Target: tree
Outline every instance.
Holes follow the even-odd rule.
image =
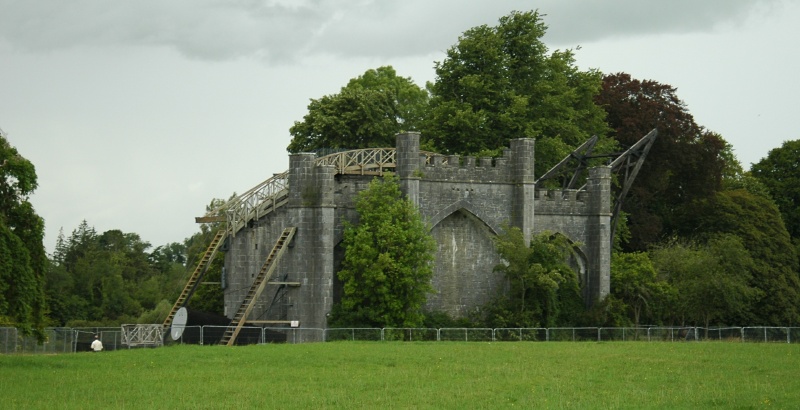
[[[491,326],[504,327],[550,327],[558,325],[567,325],[583,312],[583,303],[577,276],[568,263],[573,247],[566,237],[545,232],[532,237],[528,247],[526,246],[521,230],[515,227],[510,227],[502,234],[495,238],[496,249],[504,262],[496,266],[494,270],[504,274],[509,284],[508,292],[498,297],[487,309],[487,321]]]
[[[751,286],[760,290],[760,294],[753,304],[751,324],[782,326],[796,323],[800,316],[800,280],[797,257],[789,235],[783,223],[779,210],[772,200],[743,190],[720,191],[708,199],[696,201],[692,204],[693,213],[687,213],[681,225],[683,229],[677,233],[686,238],[693,238],[700,242],[706,242],[713,234],[732,234],[740,239],[753,261]]]
[[[602,90],[594,100],[607,111],[607,122],[613,130],[612,134],[622,147],[629,147],[655,127],[658,131],[658,135],[635,181],[623,206],[623,210],[627,212],[631,238],[626,251],[645,251],[649,245],[657,243],[681,228],[677,224],[683,214],[695,212],[691,205],[692,201],[710,197],[721,188],[723,173],[726,169],[726,150],[730,146],[719,135],[708,131],[697,124],[684,103],[678,98],[675,87],[649,80],[642,81],[631,78],[630,74],[618,73],[603,77]]]
[[[165,316],[172,304],[184,283],[187,267],[181,262],[186,260],[185,246],[177,243],[164,245],[149,253],[150,244],[134,233],[127,233],[114,229],[98,234],[85,220],[68,237],[59,234],[54,254],[48,265],[46,295],[50,308],[49,317],[55,326],[103,326],[146,321],[150,323],[159,321],[158,316]]]
[[[366,189],[358,194],[355,205],[360,219],[356,225],[346,224],[344,234],[345,256],[338,277],[343,283],[343,294],[340,306],[336,310],[332,321],[344,325],[355,325],[385,327],[420,327],[423,321],[422,307],[426,300],[426,295],[432,291],[430,283],[433,274],[432,265],[436,245],[418,211],[412,203],[403,197],[396,176],[386,175],[383,179],[375,178]]]
[[[634,326],[638,327],[644,314],[652,320],[658,321],[658,307],[663,307],[664,303],[668,300],[671,293],[670,285],[664,281],[659,279],[654,266],[648,254],[643,252],[629,253],[618,252],[612,255],[611,268],[611,291],[612,296],[624,303],[627,310],[632,317]]]
[[[752,165],[751,174],[766,186],[780,211],[787,230],[792,238],[800,239],[800,140],[784,141],[781,147],[770,150],[766,158],[762,158],[758,163]]]
[[[576,67],[573,53],[569,50],[550,53],[542,40],[547,28],[537,12],[513,12],[501,18],[495,28],[484,25],[473,28],[463,33],[457,44],[450,48],[444,61],[435,63],[436,81],[427,85],[431,95],[429,114],[425,121],[422,135],[440,152],[469,155],[484,153],[495,153],[507,146],[510,139],[527,137],[537,139],[537,153],[536,174],[541,175],[594,134],[604,136],[607,131],[603,110],[593,102],[593,97],[600,91],[601,74],[596,70],[581,71]],[[597,150],[611,150],[609,140],[602,140]]]
[[[44,279],[47,260],[43,245],[44,229],[44,221],[35,212],[28,198],[37,187],[37,178],[34,165],[19,154],[17,150],[9,144],[4,134],[0,130],[0,322],[15,326],[21,330],[23,334],[35,334],[40,341],[44,338],[43,330],[45,317],[46,305],[44,294]]]
[[[339,93],[312,100],[302,122],[296,121],[289,131],[293,138],[286,150],[293,153],[331,148],[345,148],[350,149],[393,146],[395,135],[402,131],[417,131],[426,106],[428,97],[427,92],[414,84],[410,78],[398,77],[391,65],[369,70],[359,77],[351,80]]]
[[[657,269],[677,291],[677,305],[674,310],[680,313],[681,323],[685,320],[691,324],[702,325],[707,329],[712,323],[722,325],[727,320],[737,321],[747,317],[758,291],[750,285],[753,261],[739,238],[733,235],[714,236],[706,245],[675,243],[653,250],[653,261]]]

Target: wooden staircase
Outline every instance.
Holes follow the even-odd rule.
[[[169,314],[163,324],[163,328],[168,328],[171,324],[178,310],[183,307],[194,292],[198,283],[202,278],[206,272],[209,265],[217,253],[227,234],[227,229],[222,229],[217,232],[186,284],[182,292],[173,306]]]
[[[285,229],[271,251],[259,273],[254,280],[239,309],[228,326],[220,341],[220,344],[230,346],[234,344],[237,337],[248,316],[275,270],[277,263],[283,255],[287,246],[292,239],[296,231],[296,227],[291,227]]]

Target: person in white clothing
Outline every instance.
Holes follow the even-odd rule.
[[[102,343],[97,335],[93,336],[95,338],[90,347],[91,348],[93,352],[99,352],[103,350],[103,346]]]

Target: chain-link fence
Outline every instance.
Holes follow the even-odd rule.
[[[708,341],[779,343],[800,343],[800,327],[727,327],[713,328],[691,327],[637,327],[615,328],[593,327],[555,328],[330,328],[326,329],[310,328],[295,328],[243,327],[235,340],[237,345],[274,343],[286,343],[352,341],[469,341],[483,342],[506,341],[538,341],[545,342],[568,341],[621,341],[668,342]],[[21,335],[16,328],[0,328],[0,354],[51,354],[89,352],[95,334],[99,337],[106,351],[176,344],[196,344],[211,345],[218,344],[226,330],[226,326],[185,326],[175,340],[170,332],[162,332],[161,339],[151,343],[132,343],[130,335],[125,334],[127,324],[119,328],[45,328],[46,342],[38,343],[34,337]],[[156,325],[141,325],[151,327]]]
[[[121,328],[45,328],[45,341],[41,344],[32,336],[24,336],[15,328],[0,328],[0,353],[5,354],[50,354],[84,352],[91,351],[90,346],[96,334],[103,344],[104,350],[115,350],[122,348],[121,339]]]

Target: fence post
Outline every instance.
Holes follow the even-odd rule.
[[[597,333],[597,341],[600,342],[601,340],[601,329],[603,328],[599,327],[598,326]]]
[[[745,338],[744,327],[743,327],[741,328],[740,329],[741,341],[744,342],[745,342]]]

